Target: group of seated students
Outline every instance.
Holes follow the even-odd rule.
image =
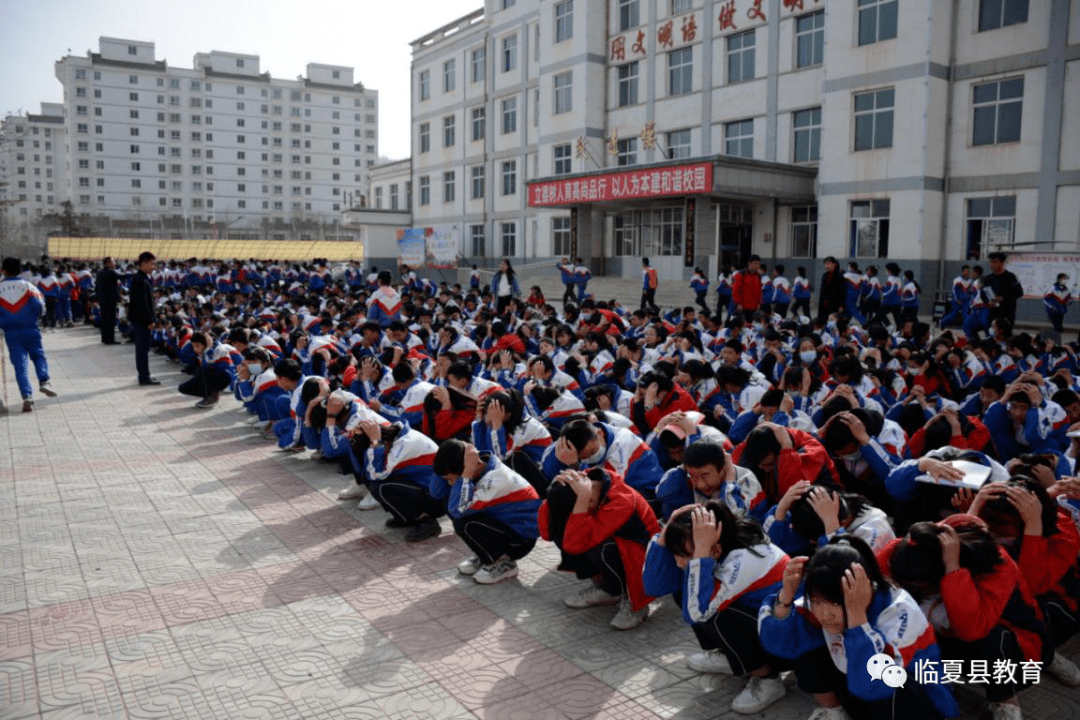
[[[898,327],[861,326],[840,315],[804,324],[761,313],[718,319],[689,308],[629,312],[613,300],[532,308],[515,298],[499,316],[491,292],[418,282],[411,271],[398,285],[386,270],[359,287],[347,279],[315,289],[200,295],[200,287],[159,295],[158,346],[193,376],[180,387],[208,409],[229,391],[284,452],[308,451],[353,479],[338,498],[390,514],[387,523],[412,543],[439,535],[443,515],[472,554],[457,570],[485,585],[516,577],[519,562],[543,539],[560,549],[560,570],[576,574],[582,587],[564,601],[570,608],[615,605],[612,628],[632,630],[647,618],[652,600],[671,594],[703,651],[687,658],[691,669],[748,678],[730,707],[740,713],[760,713],[788,692],[779,674],[791,671],[817,704],[814,719],[950,717],[959,713],[945,670],[962,661],[969,686],[982,684],[994,718],[1021,718],[1017,697],[1040,662],[1057,682],[1080,687],[1080,670],[1056,650],[1076,633],[1080,624],[1080,481],[1074,478],[1080,440],[1080,382],[1075,349],[995,323],[993,336],[981,340],[907,319]],[[895,688],[865,670],[872,657],[883,654],[907,671],[907,683]]]

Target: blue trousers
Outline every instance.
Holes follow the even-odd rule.
[[[973,337],[981,331],[986,331],[989,327],[989,308],[982,308],[968,313],[963,322],[963,332],[969,337]]]
[[[27,329],[10,329],[5,332],[5,340],[15,372],[18,386],[23,399],[31,399],[33,395],[33,388],[29,376],[29,361],[33,362],[39,385],[48,382],[50,378],[47,360],[42,345],[41,331],[35,326]]]
[[[940,319],[939,325],[942,329],[952,325],[958,325],[963,326],[966,314],[962,305],[953,300],[949,312]]]
[[[71,296],[62,294],[59,299],[57,310],[57,319],[61,322],[70,322],[72,319],[72,309]]]

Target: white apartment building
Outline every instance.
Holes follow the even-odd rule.
[[[461,224],[465,257],[551,258],[576,253],[606,274],[638,275],[641,256],[650,256],[663,278],[686,280],[696,265],[714,273],[721,262],[741,263],[750,252],[812,270],[826,254],[880,264],[890,258],[915,271],[929,289],[961,262],[996,249],[1080,251],[1080,0],[858,0],[487,0],[483,8],[412,42],[413,225]]]
[[[66,140],[62,104],[41,103],[41,114],[9,115],[0,122],[0,205],[4,206],[8,223],[16,225],[22,222],[28,222],[48,214],[57,214],[61,212],[60,204],[69,197],[66,168]]]
[[[278,79],[260,70],[259,56],[217,51],[195,54],[192,68],[174,67],[156,57],[154,43],[101,37],[98,50],[83,57],[69,55],[56,62],[56,75],[65,89],[60,127],[65,144],[64,162],[58,169],[78,213],[127,223],[130,233],[188,237],[191,233],[239,239],[311,239],[312,228],[336,224],[353,197],[368,195],[369,170],[378,156],[378,93],[354,80],[354,68],[310,63],[305,75],[293,80]]]

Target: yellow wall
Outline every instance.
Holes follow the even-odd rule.
[[[338,242],[330,241],[203,240],[156,240],[98,237],[77,238],[65,237],[51,237],[48,243],[49,255],[54,258],[68,258],[86,260],[98,260],[107,256],[122,260],[135,260],[140,253],[148,250],[161,259],[185,260],[193,257],[219,260],[236,259],[282,260],[299,261],[323,258],[332,261],[364,260],[364,247],[361,241]]]

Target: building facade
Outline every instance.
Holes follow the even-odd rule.
[[[63,116],[63,105],[42,102],[40,114],[9,115],[0,122],[0,205],[4,208],[6,221],[11,224],[29,222],[48,214],[58,214],[61,210],[60,204],[69,198],[66,167],[66,129]]]
[[[412,167],[414,225],[461,224],[465,257],[544,259],[577,253],[607,273],[635,275],[645,254],[667,279],[687,279],[696,265],[714,273],[721,263],[741,263],[750,252],[810,268],[826,254],[877,264],[889,258],[915,270],[930,287],[963,260],[982,258],[991,250],[1080,251],[1080,0],[954,0],[861,0],[857,3],[816,0],[488,0],[483,8],[412,43]],[[707,187],[672,182],[708,166]]]
[[[57,169],[77,213],[123,225],[127,234],[188,237],[206,233],[239,239],[270,238],[327,239],[337,225],[342,210],[368,194],[369,171],[378,156],[378,93],[354,81],[353,68],[311,63],[299,79],[285,81],[260,70],[259,56],[216,51],[196,54],[192,68],[174,67],[156,58],[154,43],[101,37],[98,50],[83,57],[68,55],[56,63],[56,75],[65,89],[61,120],[56,127],[62,134],[63,162]]]

